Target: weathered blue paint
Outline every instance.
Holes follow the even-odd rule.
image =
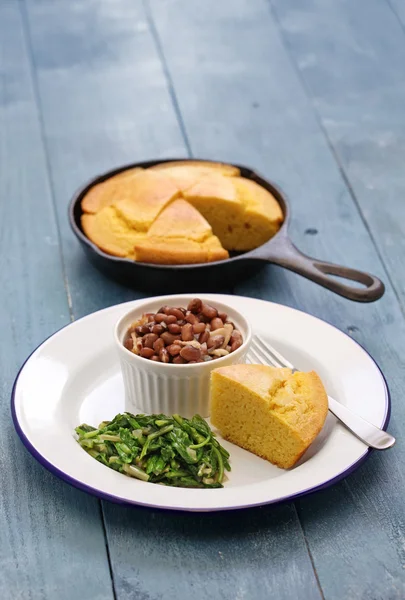
[[[372,353],[386,373],[393,395],[392,431],[399,439],[396,447],[386,454],[376,455],[344,484],[294,504],[220,515],[181,515],[103,504],[115,595],[117,599],[255,598],[402,598],[405,594],[403,542],[404,450],[401,434],[405,410],[399,401],[403,387],[405,323],[395,291],[401,296],[403,251],[401,215],[404,151],[401,137],[405,124],[403,96],[403,8],[398,0],[361,2],[310,0],[208,0],[198,5],[188,0],[70,0],[1,0],[0,5],[0,172],[0,211],[3,313],[7,343],[0,346],[1,365],[7,375],[1,392],[3,405],[16,367],[36,342],[72,317],[76,317],[114,303],[142,296],[105,279],[86,262],[67,225],[66,207],[73,190],[90,176],[120,163],[163,156],[197,155],[250,164],[280,184],[290,196],[293,211],[292,236],[304,252],[374,272],[388,282],[386,296],[375,305],[359,306],[343,300],[292,274],[270,266],[259,276],[232,289],[237,293],[266,298],[302,308],[349,332]],[[12,433],[0,441],[7,464],[19,456],[20,482],[14,492],[12,470],[5,469],[0,523],[6,523],[7,554],[0,554],[3,570],[2,588],[21,598],[51,598],[58,582],[72,578],[72,594],[105,599],[113,596],[97,502],[51,478],[17,447]],[[64,552],[61,566],[48,570],[49,557]],[[19,228],[25,233],[23,245],[12,233]],[[35,567],[22,575],[19,560]],[[16,306],[26,320],[16,320]]]
[[[53,208],[41,130],[32,82],[32,75],[18,2],[0,2],[0,314],[0,414],[1,422],[0,455],[0,596],[6,600],[93,598],[100,600],[112,600],[113,596],[99,501],[78,492],[53,477],[29,456],[15,434],[10,417],[9,402],[13,378],[28,353],[46,337],[69,321],[69,314],[57,227]]]

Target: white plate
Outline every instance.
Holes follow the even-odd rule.
[[[144,300],[114,306],[90,315],[71,324],[50,337],[27,359],[16,379],[12,397],[12,411],[15,427],[25,446],[40,463],[67,482],[98,497],[122,503],[189,511],[207,511],[235,509],[277,502],[294,498],[330,485],[353,471],[369,453],[369,449],[329,415],[323,430],[296,467],[288,471],[282,470],[246,451],[218,438],[231,453],[232,471],[223,489],[191,489],[169,488],[132,479],[103,466],[81,449],[74,439],[74,428],[84,421],[94,426],[124,410],[123,385],[113,337],[113,327],[120,316]],[[332,326],[312,316],[284,306],[260,300],[234,296],[203,294],[205,298],[232,305],[249,319],[254,331],[258,331],[302,370],[314,369],[319,373],[329,394],[374,424],[385,428],[389,420],[390,400],[386,382],[376,363],[355,341]],[[170,304],[170,296],[161,301]]]

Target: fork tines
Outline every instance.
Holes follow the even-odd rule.
[[[256,334],[253,338],[250,350],[251,356],[261,364],[269,364],[276,367],[287,368],[294,370],[294,366],[267,342],[264,341],[262,337]]]

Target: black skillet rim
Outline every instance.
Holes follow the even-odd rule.
[[[132,163],[113,168],[90,179],[75,192],[69,204],[68,215],[71,228],[77,238],[102,259],[106,259],[114,263],[124,263],[146,267],[157,270],[187,270],[199,268],[208,268],[215,265],[223,265],[236,262],[245,259],[257,259],[256,252],[267,247],[281,234],[286,232],[290,217],[289,205],[285,195],[278,186],[264,177],[248,166],[235,163],[198,158],[176,158],[162,159],[164,158]],[[284,220],[278,232],[268,241],[254,249],[223,260],[213,262],[178,265],[172,265],[145,263],[111,255],[98,248],[84,233],[81,228],[80,219],[83,213],[81,209],[81,201],[92,187],[126,170],[137,167],[146,168],[169,162],[195,162],[218,163],[234,166],[240,170],[242,176],[252,180],[261,185],[271,193],[279,203],[283,212]]]

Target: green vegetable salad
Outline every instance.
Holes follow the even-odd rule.
[[[106,466],[129,476],[153,483],[177,487],[200,488],[221,488],[224,478],[224,471],[231,471],[228,460],[230,455],[219,443],[205,420],[196,414],[191,420],[177,415],[170,417],[163,415],[135,415],[125,413],[117,415],[112,421],[102,422],[97,429],[85,424],[78,426],[75,430],[78,436],[78,443],[94,458]]]

